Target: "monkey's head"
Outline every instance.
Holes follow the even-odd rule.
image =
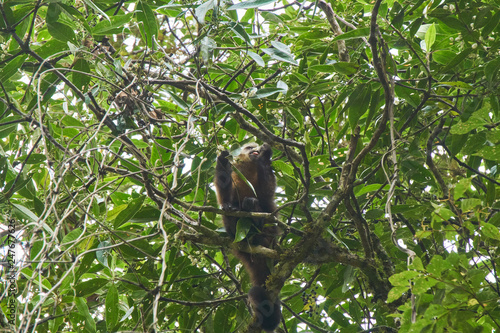
[[[259,161],[263,162],[270,163],[271,158],[272,154],[272,149],[268,144],[264,144],[261,146],[255,143],[250,143],[243,146],[239,155],[237,158],[239,162],[248,162],[250,161],[255,162]]]

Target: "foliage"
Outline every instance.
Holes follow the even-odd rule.
[[[229,250],[247,244],[233,243],[220,228],[223,211],[218,208],[212,182],[216,153],[254,140],[269,143],[274,149],[273,165],[278,178],[278,222],[283,232],[275,249],[262,252],[279,261],[266,287],[281,294],[284,319],[279,332],[488,332],[500,330],[500,292],[498,267],[500,260],[499,141],[500,2],[496,0],[385,0],[357,0],[302,2],[251,0],[235,3],[220,1],[109,0],[51,1],[0,1],[0,188],[3,252],[2,326],[21,332],[95,331],[235,332],[254,331],[245,297],[249,278]]]

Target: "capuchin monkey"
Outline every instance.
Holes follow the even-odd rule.
[[[233,165],[246,179],[252,185],[253,189],[237,173],[233,171],[230,163],[227,158],[230,154],[225,150],[218,156],[215,177],[215,184],[218,202],[225,211],[236,210],[251,212],[262,212],[271,213],[276,210],[275,198],[276,180],[271,165],[272,148],[266,144],[259,147],[256,143],[244,145],[240,154]],[[279,324],[281,317],[280,301],[271,299],[265,287],[266,279],[271,274],[267,258],[261,255],[238,251],[234,251],[234,255],[241,261],[249,274],[253,286],[248,293],[250,302],[259,320],[260,327],[267,332],[272,332]],[[252,218],[252,228],[246,240],[252,245],[260,245],[271,249],[275,243],[275,236],[279,233],[278,226],[266,226],[263,219]],[[223,223],[228,234],[234,239],[239,217],[223,216]]]

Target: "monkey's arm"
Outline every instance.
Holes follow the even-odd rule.
[[[229,155],[229,151],[224,151],[218,156],[217,161],[215,175],[215,181],[214,181],[217,191],[217,195],[218,201],[222,208],[227,210],[231,209],[232,203],[232,195],[233,189],[232,178],[231,176],[232,172],[231,165],[227,159]]]

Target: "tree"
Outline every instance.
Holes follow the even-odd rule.
[[[260,253],[278,261],[266,287],[281,295],[283,318],[278,332],[490,332],[499,330],[500,203],[495,195],[500,189],[499,39],[500,1],[358,0],[303,2],[248,0],[243,2],[138,0],[132,1],[4,1],[0,2],[0,175],[4,286],[0,314],[2,326],[19,332],[74,331],[256,332],[246,300],[249,278],[229,250],[236,248]],[[274,152],[273,164],[278,181],[278,213],[259,215],[282,228],[277,249],[251,248],[244,241],[234,242],[221,229],[221,215],[253,216],[257,213],[225,212],[218,208],[212,183],[216,154],[225,149],[234,151],[249,140],[272,145]]]

